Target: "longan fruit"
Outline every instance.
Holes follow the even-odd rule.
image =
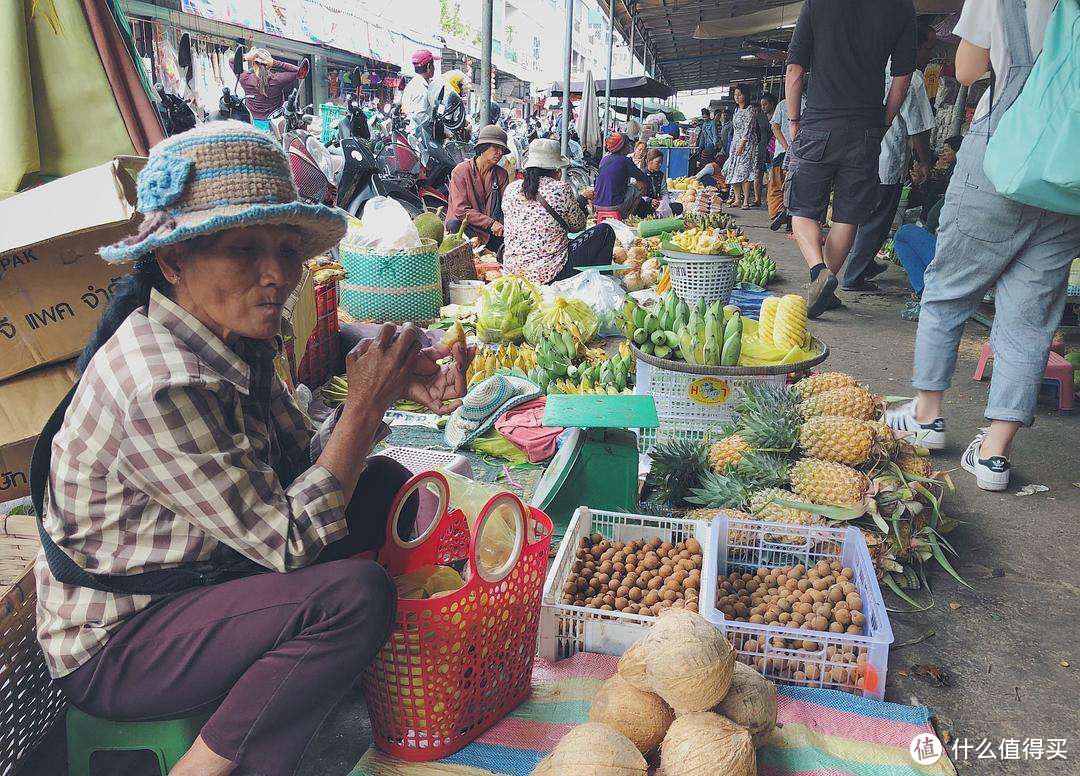
[[[616,591],[616,596],[622,598],[628,597],[629,591],[629,587],[624,584],[618,587]]]
[[[642,563],[645,569],[652,571],[658,569],[661,565],[658,557],[655,553],[651,553],[647,555]]]
[[[619,561],[615,561],[613,564],[613,573],[617,574],[621,574],[625,573],[626,569],[625,564]]]
[[[852,580],[854,576],[854,571],[850,568],[846,567],[841,570],[841,574],[844,578],[848,580]]]
[[[819,669],[817,665],[809,663],[805,665],[804,672],[808,680],[817,680],[819,673]]]
[[[863,635],[863,628],[860,626],[852,624],[853,625],[848,626],[847,631],[848,634],[857,635]]]
[[[685,605],[684,608],[690,611],[698,612],[698,605],[696,600],[688,600]]]
[[[561,599],[563,604],[573,604],[574,600],[575,600],[573,596],[568,594],[564,594]]]
[[[845,595],[841,586],[834,584],[828,591],[829,600],[835,603],[845,599]]]
[[[799,612],[791,614],[791,623],[796,626],[799,626],[803,624],[805,615]]]
[[[660,596],[655,590],[651,590],[644,598],[644,603],[648,606],[652,606],[656,604],[660,601]]]
[[[622,584],[621,579],[617,578],[613,578],[608,582],[607,586],[607,590],[612,592],[616,592]]]
[[[850,609],[861,612],[863,608],[863,603],[861,597],[856,593],[852,593],[847,596],[847,602]]]
[[[843,568],[841,562],[834,560],[830,562],[830,570],[836,572],[840,572]]]
[[[614,605],[615,609],[621,611],[625,610],[629,605],[629,600],[625,597],[616,597]]]
[[[608,611],[614,611],[614,607],[612,605],[604,603],[600,608],[601,610]]]
[[[754,614],[749,617],[749,622],[753,624],[764,624],[765,620],[760,614]]]
[[[790,613],[792,609],[792,603],[789,598],[785,598],[778,601],[778,607],[780,611]]]
[[[672,575],[673,571],[672,565],[664,564],[660,566],[658,571],[659,577],[666,578]]]
[[[697,554],[702,552],[702,546],[696,538],[688,538],[685,543],[686,549],[692,554]]]
[[[820,615],[816,615],[811,622],[813,629],[819,631],[826,631],[829,624],[827,619]]]
[[[655,537],[648,542],[649,546],[654,550],[658,548],[662,545],[662,541],[659,537]]]
[[[631,601],[636,602],[640,602],[644,595],[641,589],[637,587],[632,587],[629,591],[628,596]]]
[[[664,582],[663,577],[655,576],[650,578],[647,584],[647,590],[658,590],[662,586]]]
[[[793,568],[789,573],[794,573],[797,577],[801,576],[806,573],[806,566],[800,563]]]
[[[815,569],[819,575],[823,575],[828,574],[830,570],[830,566],[828,562],[824,560],[819,560],[815,565]]]
[[[845,627],[838,622],[833,621],[828,627],[828,631],[832,633],[845,633]]]
[[[790,621],[792,616],[789,612],[785,612],[781,611],[778,617],[778,622],[786,626]]]
[[[609,573],[601,571],[593,578],[601,585],[605,585],[609,582],[611,578]]]
[[[823,579],[819,578],[812,582],[812,587],[814,591],[824,591],[827,587],[827,582]]]
[[[666,589],[661,592],[661,599],[670,602],[674,602],[678,597],[677,592],[671,589]]]
[[[851,621],[852,625],[861,627],[865,622],[865,617],[861,611],[857,610],[851,613]]]

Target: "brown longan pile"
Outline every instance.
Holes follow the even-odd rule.
[[[607,611],[618,611],[655,617],[665,608],[684,608],[697,613],[703,555],[701,544],[694,538],[675,544],[658,539],[626,542],[610,541],[597,532],[581,539],[569,577],[564,584],[562,602]]]
[[[810,632],[801,644],[789,638],[788,648],[815,650],[819,648],[811,632],[860,635],[864,632],[863,602],[853,582],[854,571],[835,562],[821,560],[808,570],[802,565],[773,568],[759,567],[754,574],[733,572],[726,577],[719,577],[716,606],[728,620],[801,629]]]

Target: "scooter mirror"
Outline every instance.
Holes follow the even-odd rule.
[[[235,75],[238,77],[244,72],[244,59],[245,49],[243,45],[238,45],[234,53],[232,60],[232,69]]]

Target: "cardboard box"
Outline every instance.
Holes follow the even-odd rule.
[[[110,289],[129,269],[124,265],[109,265],[98,257],[95,250],[129,234],[135,229],[135,176],[146,160],[138,157],[120,157],[109,163],[79,172],[18,194],[0,202],[0,381],[46,364],[67,360],[80,353],[110,297]]]
[[[29,472],[32,453],[39,433],[57,405],[70,389],[77,377],[73,361],[46,367],[0,382],[0,502],[29,495]]]

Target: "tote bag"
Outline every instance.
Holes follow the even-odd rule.
[[[985,173],[1001,195],[1020,202],[1058,213],[1080,215],[1080,59],[1080,0],[1059,0],[1046,29],[1043,48],[1021,92],[1002,117],[987,146],[984,163]]]

